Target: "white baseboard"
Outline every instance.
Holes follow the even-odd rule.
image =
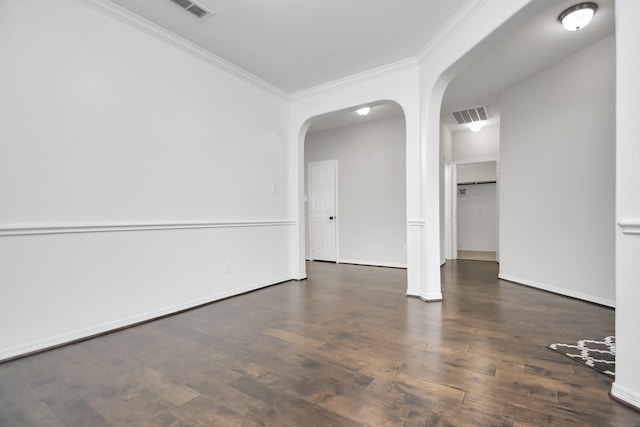
[[[408,265],[399,263],[392,263],[381,261],[360,260],[348,259],[344,259],[340,258],[337,262],[341,264],[351,264],[369,266],[387,267],[394,268],[406,269]]]
[[[417,290],[413,289],[407,289],[406,293],[404,294],[408,297],[411,297],[420,298],[420,291],[418,288]]]
[[[440,292],[428,294],[425,294],[418,291],[413,290],[409,290],[406,292],[406,296],[411,297],[419,298],[424,301],[427,302],[441,302],[443,299],[442,293]]]
[[[420,297],[421,299],[426,302],[439,302],[443,301],[443,296],[441,292],[435,292],[437,293],[421,294]]]
[[[613,300],[606,299],[583,293],[536,282],[529,280],[523,279],[510,275],[500,274],[499,279],[505,280],[519,284],[543,290],[561,295],[570,297],[586,301],[591,302],[610,307],[615,308],[615,301]]]
[[[614,382],[612,385],[611,394],[612,397],[639,410],[640,410],[640,393],[635,392]]]
[[[291,277],[280,278],[255,284],[231,291],[223,292],[199,299],[135,316],[125,319],[100,325],[52,337],[42,340],[35,341],[25,344],[4,349],[0,349],[0,362],[8,360],[68,344],[100,335],[176,313],[206,304],[266,287],[292,280],[295,280]]]

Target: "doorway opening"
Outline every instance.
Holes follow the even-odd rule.
[[[369,115],[363,117],[356,113],[356,107],[323,116],[312,123],[304,139],[305,238],[305,259],[374,266],[407,268],[406,163],[406,127],[403,109],[395,102],[380,102],[371,104]]]
[[[481,160],[447,164],[444,170],[445,198],[445,258],[450,260],[461,259],[499,262],[499,162],[495,160]]]
[[[456,165],[456,216],[455,221],[457,241],[457,259],[488,261],[498,261],[498,232],[499,228],[498,187],[498,170],[497,161],[483,161],[485,162],[464,163]]]

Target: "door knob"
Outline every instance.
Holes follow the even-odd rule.
[[[332,220],[335,218],[332,216],[330,216],[329,219]]]

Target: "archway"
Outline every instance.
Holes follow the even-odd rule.
[[[304,198],[306,226],[305,231],[305,251],[307,259],[376,266],[406,268],[406,128],[403,109],[396,102],[380,102],[368,104],[369,112],[363,116],[357,114],[355,108],[327,114],[313,120],[305,136],[304,156],[305,172]]]

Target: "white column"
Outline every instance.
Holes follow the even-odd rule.
[[[640,355],[640,341],[637,328],[640,323],[640,259],[640,175],[638,168],[640,161],[640,108],[636,99],[640,91],[640,83],[637,78],[640,73],[640,56],[637,51],[640,44],[640,28],[635,20],[640,14],[640,3],[636,0],[616,0],[616,85],[616,148],[617,154],[616,177],[616,209],[618,226],[616,234],[616,377],[611,393],[614,397],[640,409],[640,369],[636,366]]]
[[[423,197],[422,172],[423,168],[421,152],[420,123],[420,114],[417,104],[415,111],[405,111],[406,129],[406,164],[407,218],[407,296],[422,297],[422,275],[424,260],[424,248],[422,242],[424,230]],[[414,91],[418,91],[417,85]]]
[[[422,176],[423,184],[423,210],[425,217],[425,224],[422,236],[423,240],[424,255],[422,272],[421,297],[424,301],[432,302],[443,301],[440,271],[440,236],[440,182],[441,178],[440,173],[440,107],[444,92],[450,80],[448,76],[441,75],[435,78],[427,74],[423,77],[422,84],[423,90],[421,138],[421,145],[423,152],[423,172]]]

